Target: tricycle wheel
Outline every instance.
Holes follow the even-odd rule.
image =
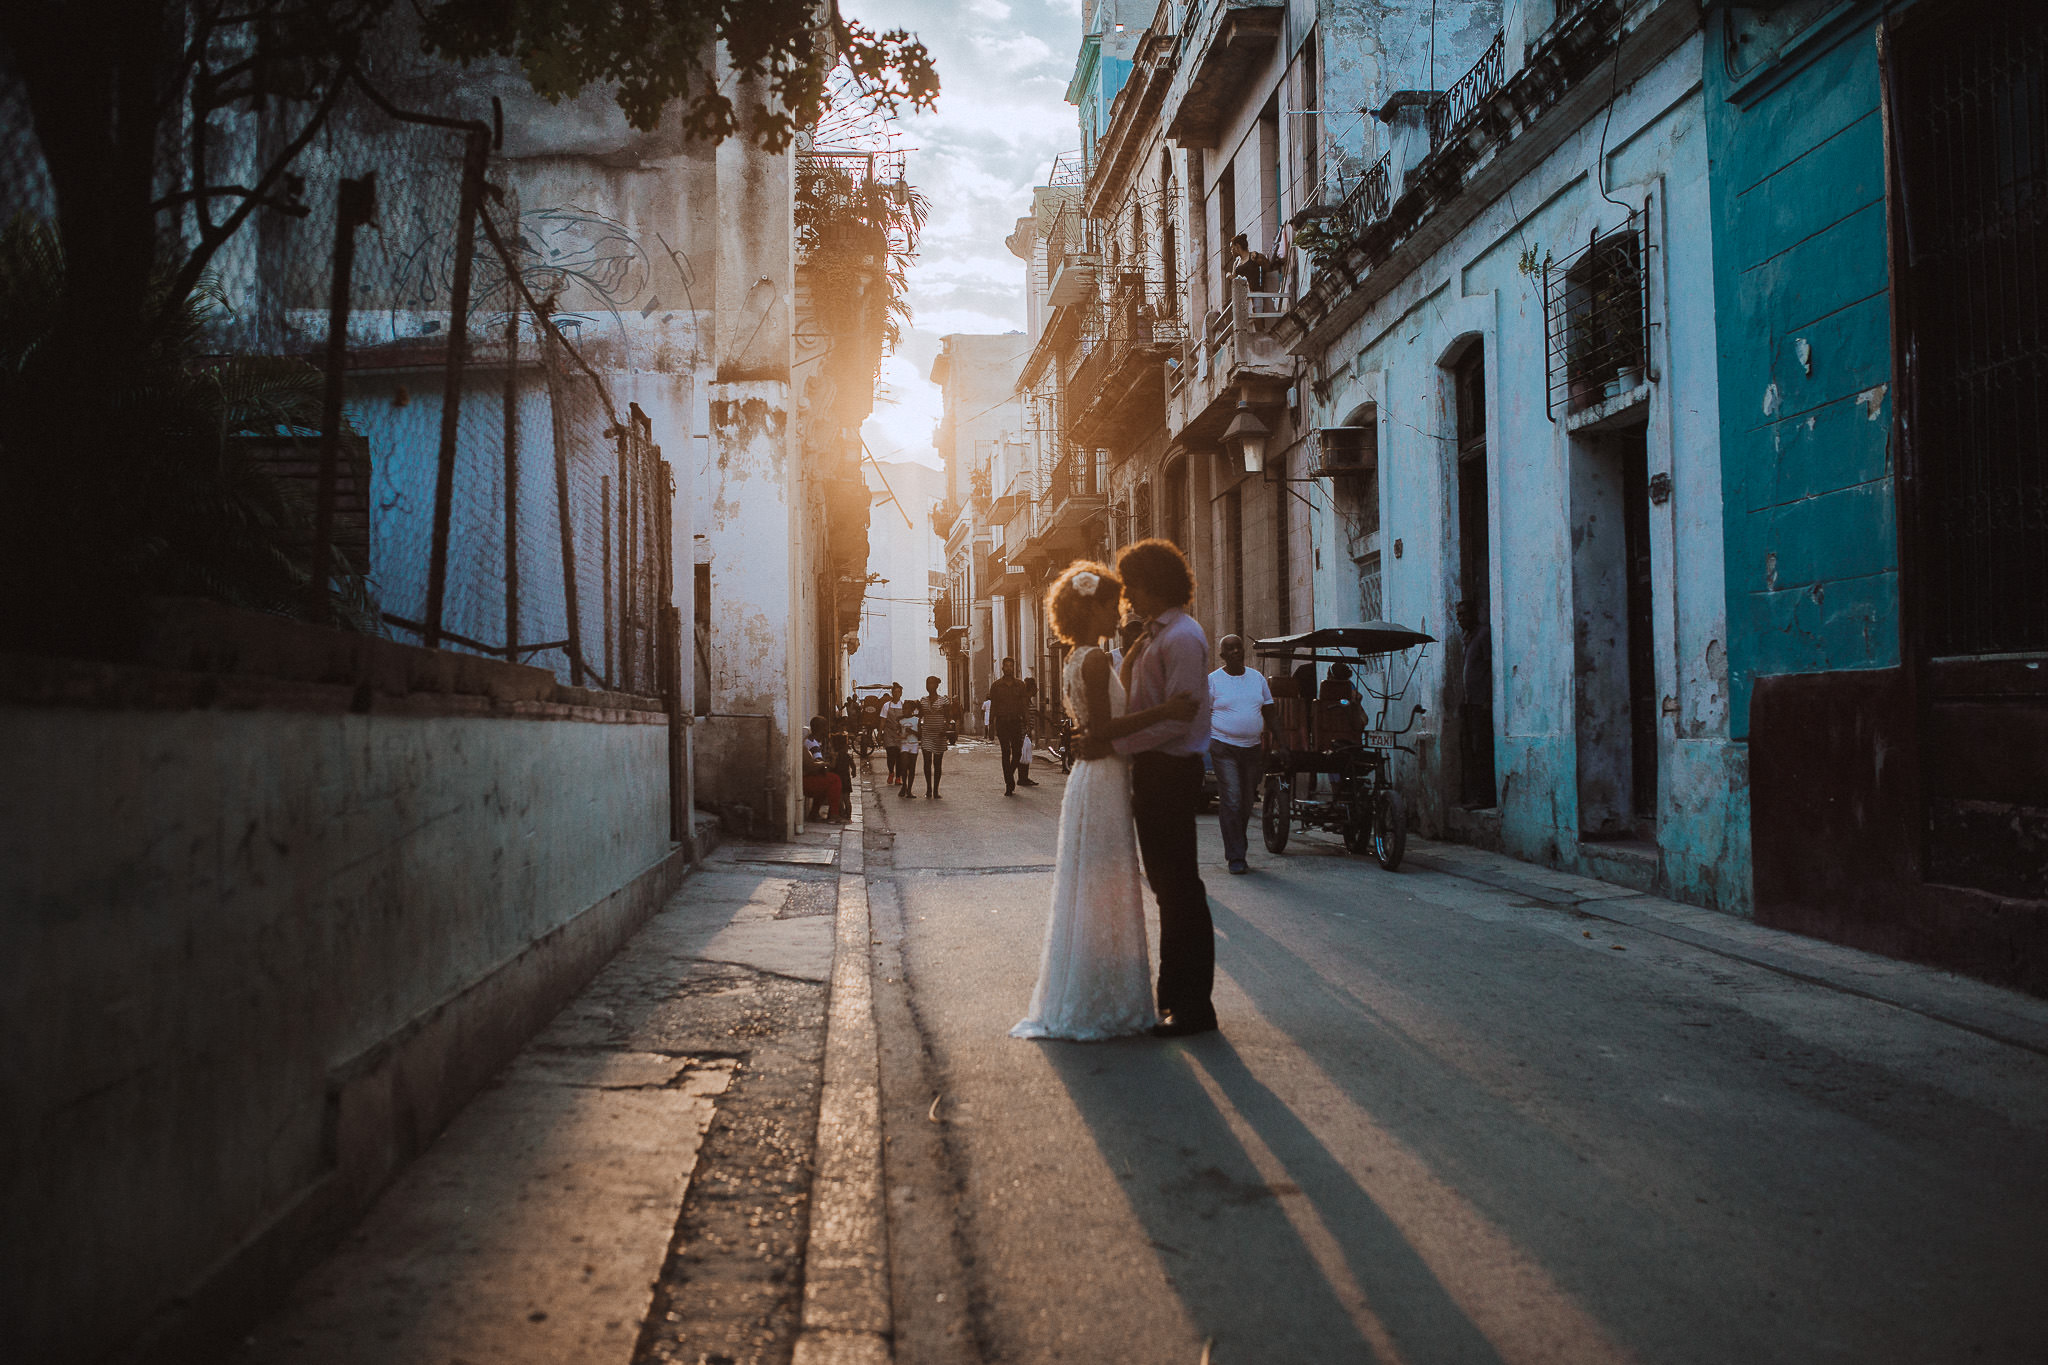
[[[1342,839],[1347,850],[1356,855],[1367,855],[1371,849],[1372,811],[1373,807],[1370,796],[1362,796],[1349,800],[1345,806],[1344,822],[1342,830]]]
[[[1289,813],[1290,795],[1282,777],[1270,776],[1265,780],[1262,798],[1261,822],[1263,843],[1269,853],[1278,854],[1284,850],[1289,836]]]
[[[1397,871],[1405,852],[1406,832],[1405,805],[1398,792],[1389,790],[1382,794],[1378,803],[1372,838],[1372,853],[1384,870]]]

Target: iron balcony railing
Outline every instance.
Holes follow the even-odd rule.
[[[1505,52],[1504,35],[1497,35],[1486,51],[1470,70],[1427,107],[1427,121],[1432,149],[1442,146],[1464,130],[1481,115],[1488,101],[1499,91],[1503,80]]]
[[[1391,152],[1381,156],[1345,195],[1338,208],[1341,226],[1355,238],[1374,222],[1386,217],[1392,206]]]
[[[1100,235],[1099,224],[1084,216],[1073,205],[1067,205],[1058,210],[1046,234],[1045,272],[1044,287],[1049,290],[1066,264],[1078,258],[1094,255],[1099,251]]]
[[[1047,509],[1055,512],[1064,504],[1077,497],[1099,497],[1104,493],[1101,463],[1094,451],[1069,446],[1049,474],[1044,502]]]
[[[1074,187],[1085,186],[1089,178],[1090,168],[1087,152],[1081,150],[1069,150],[1056,156],[1046,184],[1052,187]]]
[[[1184,346],[1188,335],[1177,292],[1137,271],[1121,272],[1082,329],[1093,339],[1069,384],[1076,407],[1084,407],[1122,366],[1137,356],[1176,353]]]

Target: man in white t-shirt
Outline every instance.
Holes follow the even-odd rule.
[[[1211,698],[1210,761],[1219,783],[1219,822],[1230,873],[1247,873],[1247,827],[1263,768],[1263,736],[1277,709],[1265,677],[1246,668],[1244,641],[1236,635],[1225,635],[1217,646],[1223,665],[1208,675]]]

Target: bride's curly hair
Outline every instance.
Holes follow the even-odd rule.
[[[1069,565],[1046,591],[1045,601],[1052,627],[1062,640],[1075,645],[1094,642],[1081,636],[1089,613],[1106,605],[1115,606],[1122,595],[1122,581],[1109,566],[1095,561],[1079,560]]]

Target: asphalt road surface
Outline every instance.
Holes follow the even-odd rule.
[[[1203,819],[1203,860],[1217,931],[1219,1034],[1187,1041],[1025,1042],[1007,1037],[1034,985],[1062,789],[1056,768],[1038,789],[1005,799],[992,751],[950,756],[942,801],[881,796],[868,804],[899,1361],[909,1362],[1411,1362],[1940,1362],[2048,1360],[2048,1004],[1487,855],[1418,841],[1398,874],[1301,835],[1277,858],[1253,844],[1253,874],[1227,876],[1213,817]]]

